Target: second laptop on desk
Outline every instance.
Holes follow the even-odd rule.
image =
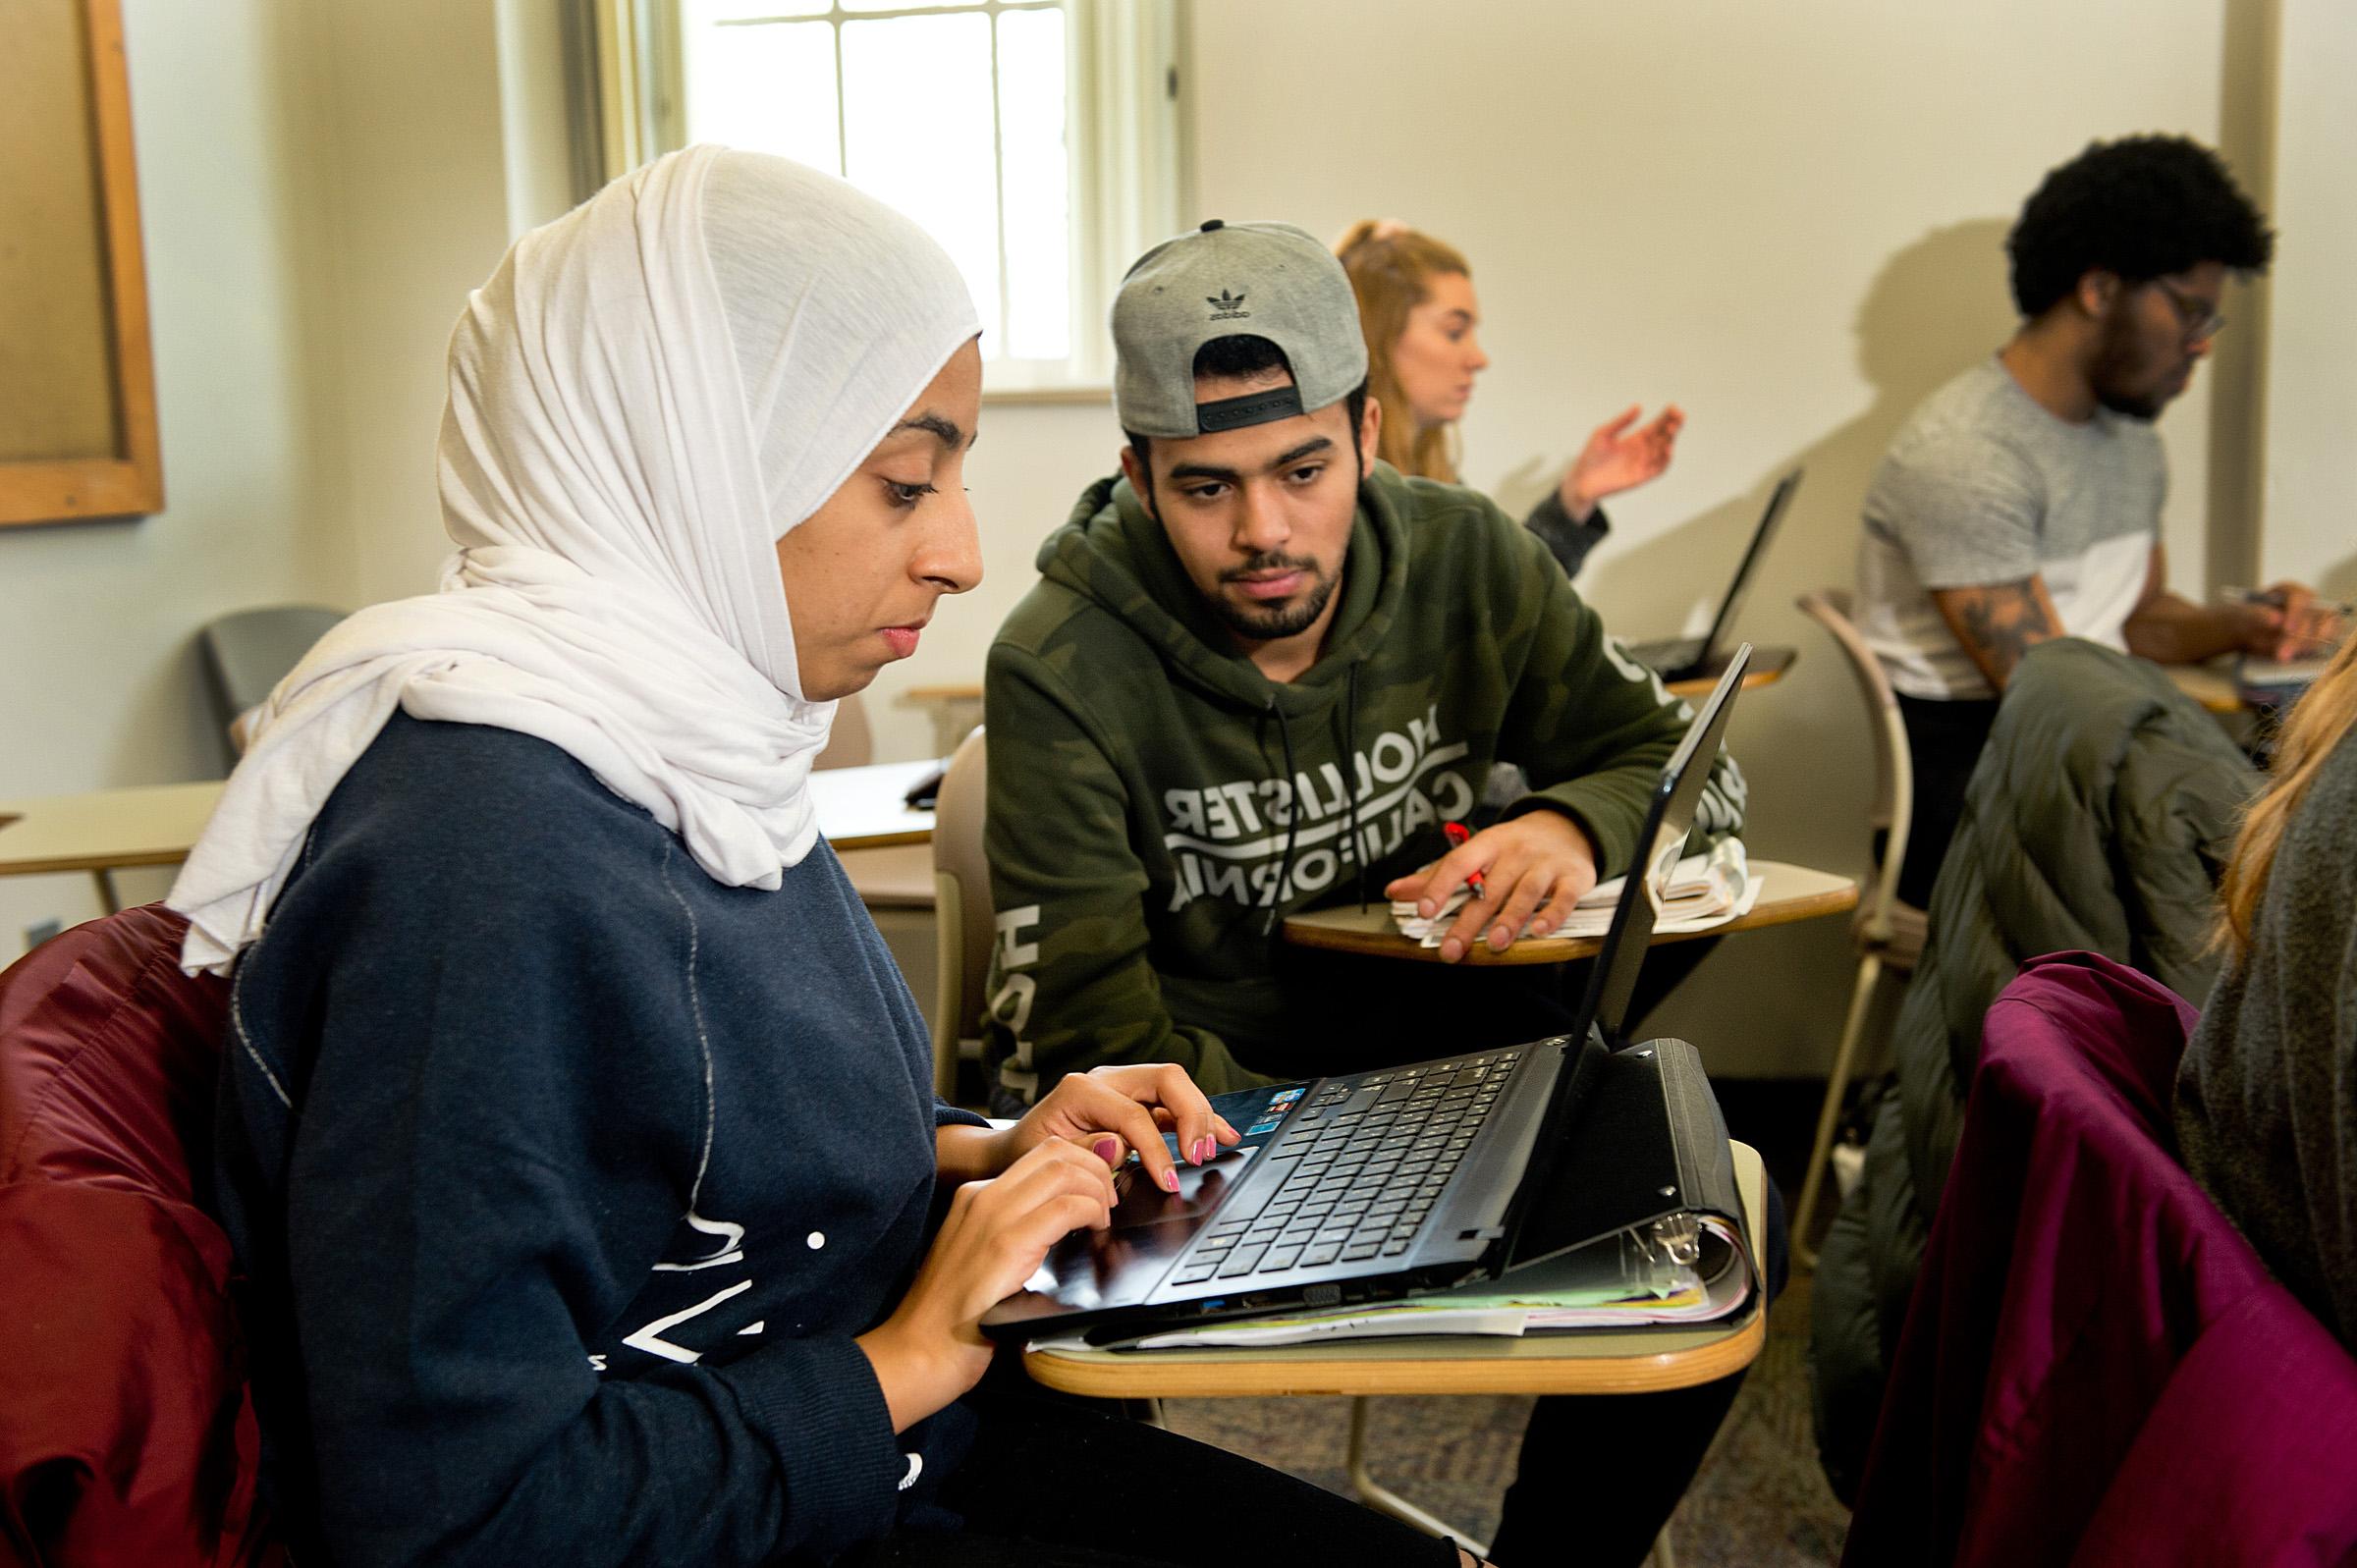
[[[1744,1245],[1727,1131],[1693,1047],[1671,1039],[1631,1046],[1622,1032],[1666,880],[1677,860],[1750,659],[1740,646],[1654,786],[1638,853],[1594,966],[1572,1035],[1398,1067],[1220,1096],[1219,1109],[1245,1134],[1242,1144],[1203,1167],[1180,1166],[1180,1192],[1165,1195],[1129,1166],[1116,1180],[1122,1194],[1107,1231],[1077,1231],[1057,1246],[1027,1287],[984,1316],[983,1327],[1005,1338],[1086,1333],[1096,1343],[1122,1343],[1185,1325],[1404,1298],[1490,1281],[1593,1277],[1601,1261],[1660,1261],[1734,1286],[1720,1296],[1734,1308],[1756,1299],[1758,1271]]]
[[[1801,481],[1804,470],[1797,467],[1778,480],[1706,635],[1699,638],[1659,639],[1627,645],[1630,656],[1652,669],[1666,683],[1718,677],[1728,656],[1726,645],[1744,597],[1774,534]]]

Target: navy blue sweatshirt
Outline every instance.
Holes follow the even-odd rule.
[[[335,790],[266,928],[237,970],[221,1143],[222,1207],[251,1282],[247,1322],[274,1497],[303,1562],[735,1563],[821,1559],[923,1507],[970,1430],[959,1406],[896,1438],[878,1382],[852,1337],[887,1316],[922,1256],[934,1193],[936,1125],[975,1119],[933,1101],[927,1036],[904,984],[832,853],[822,842],[773,892],[716,885],[667,832],[553,745],[509,730],[395,718]]]

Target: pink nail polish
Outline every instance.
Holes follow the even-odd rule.
[[[1179,1192],[1179,1183],[1177,1171],[1172,1169],[1164,1172],[1162,1183],[1166,1190],[1174,1194]]]
[[[1092,1147],[1096,1156],[1110,1164],[1114,1162],[1120,1151],[1119,1141],[1114,1138],[1106,1137],[1096,1141]]]
[[[1192,1147],[1190,1154],[1193,1162],[1199,1165],[1206,1162],[1211,1157],[1211,1146],[1213,1141],[1209,1136],[1197,1140]]]

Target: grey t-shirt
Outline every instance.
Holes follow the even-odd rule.
[[[1880,462],[1866,496],[1857,569],[1857,622],[1899,692],[1930,699],[1986,698],[1993,692],[1939,614],[1930,591],[2042,577],[2067,633],[2124,651],[2123,627],[2146,582],[2166,482],[2164,451],[2151,423],[2102,409],[2082,425],[2063,420],[2038,405],[1993,354],[1948,382],[1917,408]]]

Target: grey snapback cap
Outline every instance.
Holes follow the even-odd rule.
[[[1115,394],[1117,413],[1124,430],[1154,438],[1178,439],[1288,417],[1339,403],[1366,379],[1367,358],[1354,296],[1338,258],[1305,231],[1281,223],[1227,223],[1214,219],[1146,252],[1128,271],[1113,304],[1111,325],[1117,352]],[[1284,351],[1295,385],[1198,406],[1194,395],[1194,360],[1204,343],[1237,334],[1266,338]]]

